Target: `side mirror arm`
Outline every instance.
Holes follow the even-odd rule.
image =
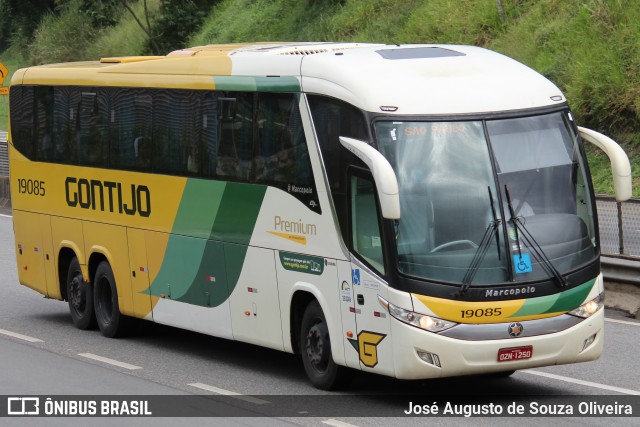
[[[386,158],[377,150],[365,142],[355,139],[341,136],[340,139],[341,144],[364,162],[368,166],[372,173],[375,182],[380,203],[382,216],[387,219],[400,219],[400,211],[399,192],[397,178],[392,167]]]
[[[577,127],[581,138],[599,147],[609,157],[611,165],[616,201],[620,202],[628,200],[632,195],[632,179],[630,162],[624,150],[612,139],[598,132],[582,127]]]

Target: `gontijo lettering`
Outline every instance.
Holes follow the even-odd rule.
[[[144,185],[131,184],[129,189],[125,187],[119,182],[94,180],[90,180],[83,178],[67,177],[65,181],[65,192],[67,205],[71,207],[78,207],[86,209],[114,212],[121,214],[132,215],[138,215],[142,217],[149,217],[151,213],[151,200],[150,191],[148,187]]]

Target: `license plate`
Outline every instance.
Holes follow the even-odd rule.
[[[518,360],[522,360],[531,359],[533,352],[533,346],[523,346],[521,347],[517,347],[505,348],[499,349],[497,357],[497,362],[505,362]]]

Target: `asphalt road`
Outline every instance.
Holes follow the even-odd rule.
[[[127,425],[215,425],[388,426],[423,425],[436,420],[403,416],[410,402],[425,404],[451,402],[476,403],[493,402],[504,407],[511,402],[529,405],[534,401],[552,397],[554,402],[596,401],[610,395],[622,402],[630,398],[636,405],[635,418],[581,417],[517,418],[519,424],[556,425],[637,425],[640,414],[640,371],[637,367],[640,344],[640,322],[609,311],[605,325],[606,345],[603,357],[598,361],[583,364],[551,367],[517,372],[510,378],[473,377],[411,382],[357,373],[350,388],[338,394],[318,391],[307,382],[300,360],[293,355],[144,322],[131,336],[123,339],[106,339],[97,331],[79,331],[72,325],[66,303],[47,299],[35,292],[18,284],[11,217],[1,215],[0,221],[0,396],[43,395],[76,395],[88,398],[104,395],[148,396],[153,395],[175,396],[176,400],[187,396],[202,418],[90,418],[0,418],[0,425],[111,425],[115,422]],[[514,425],[516,419],[503,417],[444,417],[436,419],[438,425]],[[210,417],[229,410],[234,416]],[[368,410],[375,416],[364,417]]]

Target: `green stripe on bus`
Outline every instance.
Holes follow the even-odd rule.
[[[215,307],[227,300],[230,293],[227,280],[225,273],[225,255],[222,242],[210,241],[206,241],[205,246],[196,275],[189,285],[187,290],[182,295],[171,299],[195,305]]]
[[[572,310],[580,306],[584,301],[594,285],[596,280],[594,279],[581,285],[561,293],[542,297],[527,299],[522,307],[510,317],[516,317],[540,314],[564,312]]]
[[[242,91],[286,92],[299,92],[301,89],[299,81],[296,77],[287,76],[283,77],[273,76],[275,77],[260,77],[238,76],[213,76],[216,91],[217,90]]]
[[[549,310],[549,312],[564,312],[572,310],[578,307],[585,302],[585,300],[596,282],[596,278],[592,280],[572,289],[561,293],[560,296],[556,302]]]
[[[185,188],[172,230],[172,234],[177,234],[207,238],[209,238],[224,194],[227,183],[222,181],[211,181],[195,179],[188,179],[186,183]]]
[[[160,272],[146,293],[156,296],[164,294],[170,299],[204,307],[215,307],[226,301],[236,285],[243,267],[248,247],[266,191],[266,186],[190,179],[186,185],[171,236],[170,236]]]
[[[212,232],[210,238],[214,240],[218,240],[226,242],[248,245],[266,192],[267,186],[229,182],[226,186],[220,208],[216,216]]]
[[[515,317],[535,315],[541,314],[549,312],[549,310],[556,302],[558,298],[559,294],[550,295],[541,297],[526,299],[522,307],[516,312],[508,317]]]

